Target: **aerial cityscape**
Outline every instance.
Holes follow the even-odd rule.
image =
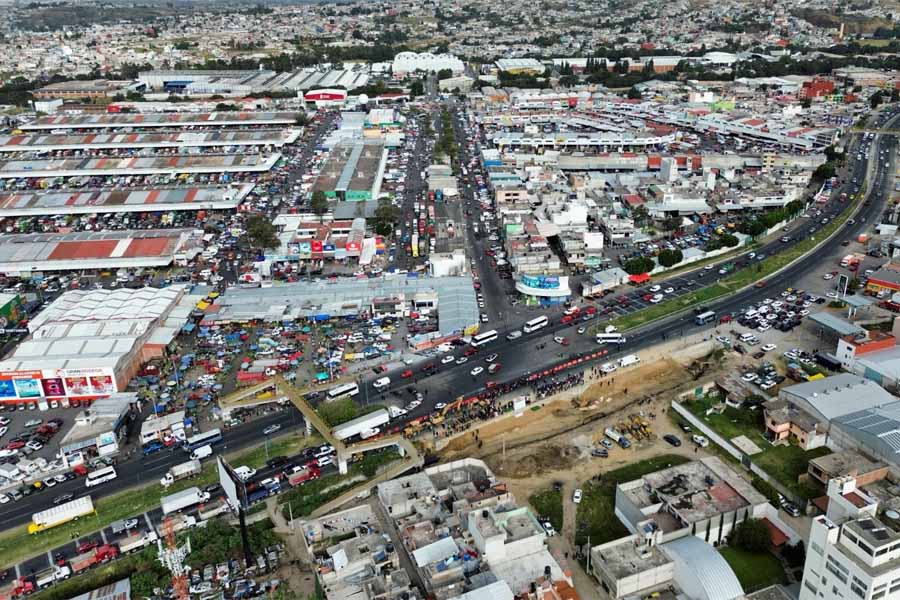
[[[265,2],[0,1],[0,600],[738,600],[900,600],[900,5],[894,2],[613,0],[486,5],[468,0]]]

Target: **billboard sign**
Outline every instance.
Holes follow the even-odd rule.
[[[850,279],[848,275],[844,274],[840,274],[838,278],[838,283],[837,288],[839,297],[845,297],[847,293],[848,288]]]
[[[559,276],[546,276],[542,275],[534,276],[523,275],[520,281],[525,286],[537,289],[557,289],[560,287]]]
[[[114,373],[111,368],[101,367],[97,368],[27,370],[19,371],[0,371],[0,400],[33,399],[42,398],[90,397],[111,395],[117,391]]]
[[[219,477],[219,482],[230,504],[236,509],[241,507],[246,508],[246,493],[244,488],[244,484],[228,463],[221,456],[217,456],[217,469]]]

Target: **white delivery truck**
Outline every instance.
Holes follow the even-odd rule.
[[[87,515],[93,514],[95,510],[90,496],[84,496],[37,513],[33,514],[32,521],[28,526],[28,530],[29,534],[35,534],[39,532],[71,521]]]
[[[163,513],[167,515],[174,512],[177,512],[200,503],[207,502],[210,498],[209,493],[203,492],[198,487],[191,487],[176,493],[161,498],[161,506]]]
[[[619,367],[623,367],[622,368],[638,364],[640,362],[640,358],[635,354],[631,354],[624,356],[618,360]]]
[[[38,589],[42,589],[49,586],[58,581],[68,578],[71,574],[71,569],[67,566],[51,566],[35,574],[35,584]]]
[[[390,419],[388,412],[384,409],[380,409],[342,424],[334,428],[332,432],[335,437],[339,440],[345,440],[380,427],[388,423]]]
[[[194,477],[200,474],[201,470],[201,464],[199,460],[195,459],[172,466],[160,480],[160,484],[164,487],[168,487],[177,481],[190,477]]]
[[[149,532],[134,534],[124,539],[119,542],[119,546],[121,554],[127,554],[141,549],[158,540],[158,535],[153,531],[147,531]]]

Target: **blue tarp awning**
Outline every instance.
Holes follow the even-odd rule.
[[[189,333],[193,332],[196,327],[195,323],[189,322],[190,323],[186,323],[182,328],[182,332]]]

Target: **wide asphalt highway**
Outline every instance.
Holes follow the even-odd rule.
[[[512,341],[505,340],[506,330],[500,331],[500,339],[484,348],[464,364],[440,365],[440,357],[434,357],[411,367],[417,376],[406,381],[400,377],[401,369],[388,373],[393,385],[384,396],[370,387],[374,376],[364,383],[365,392],[359,395],[360,401],[406,405],[413,397],[407,390],[414,389],[425,393],[425,401],[406,418],[412,418],[433,412],[435,404],[478,392],[491,379],[501,382],[515,379],[527,373],[544,369],[569,356],[598,348],[592,337],[574,334],[581,321],[563,326],[556,321],[539,331]],[[843,188],[836,191],[850,191],[852,178],[869,181],[866,198],[871,201],[861,206],[856,216],[856,224],[844,226],[845,235],[836,235],[822,246],[780,273],[766,279],[767,285],[761,289],[753,287],[708,304],[710,309],[723,313],[734,312],[793,284],[799,277],[828,263],[830,259],[841,254],[841,242],[862,232],[881,214],[889,181],[881,169],[876,170],[880,147],[891,149],[891,175],[894,162],[894,137],[878,135],[872,143],[867,160],[856,161],[856,149],[848,151],[848,161],[852,166],[852,172],[845,174]],[[117,463],[118,479],[88,490],[81,479],[73,480],[0,507],[0,530],[27,523],[33,513],[52,507],[52,499],[66,492],[81,496],[90,494],[94,499],[157,480],[172,466],[186,460],[186,455],[179,449]],[[607,360],[653,346],[665,338],[672,339],[709,326],[695,326],[692,313],[670,318],[625,334],[628,341],[621,349],[611,348]],[[224,443],[216,448],[219,453],[229,453],[244,448],[258,445],[264,441],[262,430],[270,424],[280,423],[283,431],[302,425],[301,413],[291,408],[227,430],[224,435]],[[770,256],[789,247],[799,239],[809,225],[793,226],[791,243],[772,242],[754,251]],[[490,377],[486,371],[477,377],[470,376],[470,370],[477,365],[485,367],[484,357],[495,352],[499,356],[495,362],[502,364],[502,371]],[[822,215],[832,218],[851,204],[832,201]],[[432,362],[438,366],[438,372],[426,377],[420,372],[421,366]],[[571,343],[567,348],[553,342],[553,335],[566,335]],[[900,121],[899,113],[882,126],[888,128]],[[616,316],[611,313],[589,322],[595,324]],[[681,276],[685,278],[695,277],[699,270]],[[697,279],[697,290],[705,283],[703,279]],[[457,357],[462,356],[462,348],[452,353]],[[735,261],[733,257],[721,263]]]

